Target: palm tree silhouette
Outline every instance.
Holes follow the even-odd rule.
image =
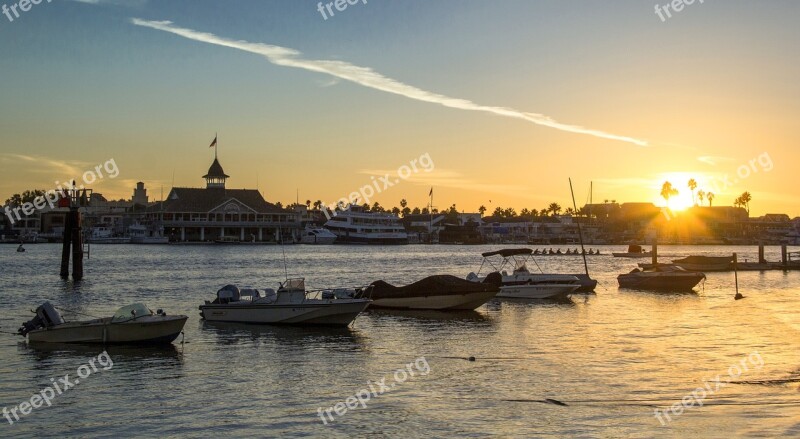
[[[677,189],[675,189],[669,181],[665,181],[662,186],[660,194],[665,200],[668,208],[669,208],[669,199],[679,193]]]
[[[712,192],[708,192],[706,195],[706,197],[709,203],[709,207],[713,206],[713,199],[715,198],[715,194]]]
[[[688,182],[688,187],[690,188],[692,195],[693,205],[696,205],[695,196],[695,192],[694,192],[697,187],[697,183],[696,183],[695,179],[691,178]]]

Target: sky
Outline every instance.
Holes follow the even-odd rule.
[[[49,188],[113,160],[119,171],[117,178],[99,178],[89,187],[109,198],[130,198],[136,181],[144,181],[152,201],[173,187],[204,187],[203,177],[215,155],[210,143],[218,135],[217,153],[231,188],[259,188],[268,201],[333,203],[368,185],[382,189],[369,199],[391,207],[406,198],[411,206],[426,206],[433,187],[435,207],[475,212],[479,206],[541,209],[553,202],[571,206],[568,178],[572,178],[578,204],[606,201],[666,203],[659,195],[662,183],[669,180],[680,193],[669,202],[677,208],[699,201],[686,184],[693,177],[702,191],[715,193],[714,205],[730,205],[744,190],[751,193],[751,217],[773,212],[800,216],[800,177],[793,173],[800,160],[800,104],[799,1],[705,0],[664,15],[665,1],[470,0],[358,1],[341,11],[313,1],[44,0],[23,13],[16,0],[0,0],[12,19],[0,14],[0,199],[31,188]],[[423,156],[430,167],[414,166]]]

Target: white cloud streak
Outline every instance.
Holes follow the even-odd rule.
[[[641,146],[648,146],[646,141],[630,137],[612,134],[606,132],[558,122],[545,115],[519,111],[511,108],[481,105],[465,99],[454,98],[431,92],[409,85],[383,75],[368,67],[357,66],[344,61],[328,60],[311,60],[302,58],[302,53],[293,49],[272,45],[225,38],[209,33],[179,27],[168,21],[152,21],[134,18],[130,21],[135,25],[171,33],[192,40],[239,50],[264,56],[270,62],[276,65],[295,68],[325,74],[366,87],[424,102],[436,104],[455,109],[484,112],[506,117],[519,119],[539,125],[564,131],[635,144]]]

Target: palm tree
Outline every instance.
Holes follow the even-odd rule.
[[[574,209],[571,207],[570,207],[565,210],[565,215],[574,215],[575,213]]]
[[[662,186],[660,194],[665,200],[668,208],[669,206],[669,199],[674,196],[678,195],[678,190],[673,187],[669,181],[665,181]]]
[[[697,187],[697,183],[696,183],[695,179],[691,178],[688,182],[688,187],[690,188],[692,195],[693,205],[696,205],[695,196],[695,192],[694,192]]]
[[[402,199],[401,198],[400,203],[401,208],[405,209],[406,208],[408,204],[406,199]]]
[[[712,192],[708,192],[706,195],[706,197],[709,203],[709,207],[713,206],[713,199],[715,198],[715,194]]]
[[[323,204],[321,200],[318,200],[313,203],[313,205],[314,209],[319,210],[320,210]]]
[[[310,208],[312,203],[311,200],[306,200],[306,204],[307,208]]]
[[[746,209],[749,215],[750,210],[749,208],[749,204],[752,199],[751,195],[750,193],[746,191],[740,196],[741,206],[746,208]]]
[[[482,205],[478,208],[478,212],[479,212],[482,217],[487,210],[487,208],[483,205]]]
[[[548,210],[554,214],[552,215],[557,215],[561,212],[562,208],[561,207],[558,203],[554,202],[548,206]]]
[[[700,202],[699,204],[702,205],[706,194],[706,192],[702,189],[698,191],[697,195]]]

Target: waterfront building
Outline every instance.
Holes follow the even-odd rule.
[[[215,158],[207,173],[203,177],[206,181],[206,188],[196,188],[176,187],[171,190],[165,200],[153,204],[148,207],[146,215],[148,221],[162,225],[167,236],[173,241],[184,242],[189,241],[200,242],[223,241],[260,242],[294,242],[299,238],[300,226],[300,215],[293,211],[284,209],[266,201],[257,189],[230,189],[226,187],[226,180],[231,177],[225,173],[217,158]]]

